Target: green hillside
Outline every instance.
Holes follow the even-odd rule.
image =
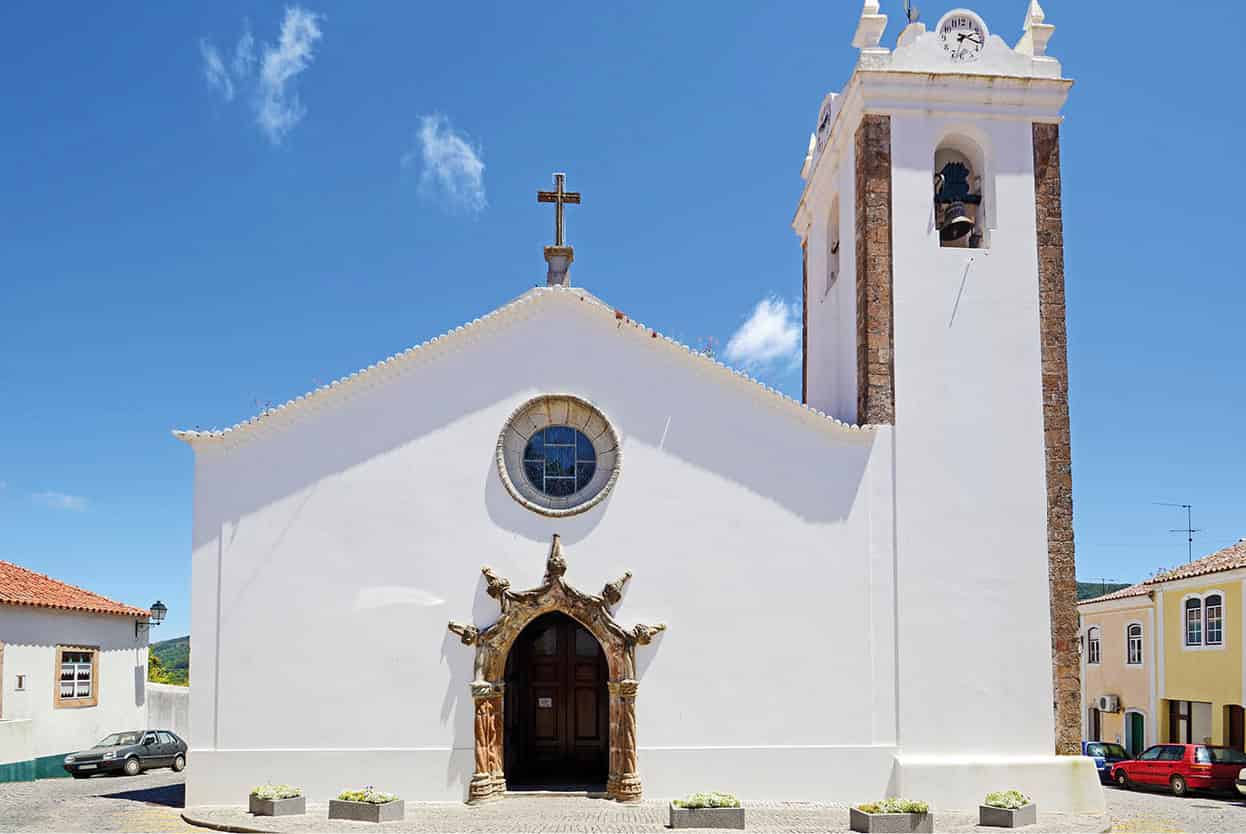
[[[1119,583],[1089,582],[1077,581],[1077,598],[1079,601],[1096,597],[1118,590],[1129,587],[1129,583]]]
[[[151,665],[163,669],[163,682],[185,685],[189,684],[189,664],[190,642],[189,636],[184,636],[157,642],[150,644],[150,653],[159,662]],[[152,673],[149,666],[149,678]]]

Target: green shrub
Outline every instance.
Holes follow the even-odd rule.
[[[399,799],[396,795],[377,791],[371,786],[366,786],[361,790],[344,790],[338,795],[337,799],[345,801],[361,802],[372,804],[385,804]]]
[[[985,798],[984,805],[996,808],[1014,810],[1025,806],[1032,802],[1031,798],[1017,790],[1009,790],[989,793]]]
[[[673,801],[675,807],[687,809],[720,808],[740,808],[740,800],[732,794],[717,792],[700,792],[692,794],[685,799]]]
[[[929,806],[927,802],[900,798],[887,798],[876,802],[860,804],[855,807],[862,812],[872,814],[881,814],[904,813],[924,814],[929,812]]]
[[[304,791],[300,788],[282,784],[265,784],[253,788],[250,795],[259,799],[266,800],[276,800],[294,798],[302,796]]]

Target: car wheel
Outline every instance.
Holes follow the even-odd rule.
[[[137,757],[130,757],[124,762],[123,771],[127,776],[137,776],[141,771],[141,766]]]
[[[1176,775],[1171,778],[1170,783],[1171,790],[1174,796],[1181,797],[1187,794],[1188,787],[1185,778],[1179,775]]]
[[[1119,787],[1123,789],[1130,789],[1130,782],[1127,773],[1122,770],[1118,770],[1116,775],[1115,780]]]
[[[171,767],[174,772],[180,772],[185,768],[186,764],[185,757],[181,754],[177,754],[173,760]]]

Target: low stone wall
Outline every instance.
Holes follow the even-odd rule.
[[[147,689],[148,726],[152,729],[170,730],[186,741],[189,737],[189,709],[190,687],[161,684],[148,682]]]

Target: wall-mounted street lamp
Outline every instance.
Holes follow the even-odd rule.
[[[167,612],[167,607],[158,599],[151,607],[149,611],[149,617],[145,620],[136,620],[135,625],[135,632],[136,638],[142,633],[148,630],[151,625],[159,625],[163,620]]]

